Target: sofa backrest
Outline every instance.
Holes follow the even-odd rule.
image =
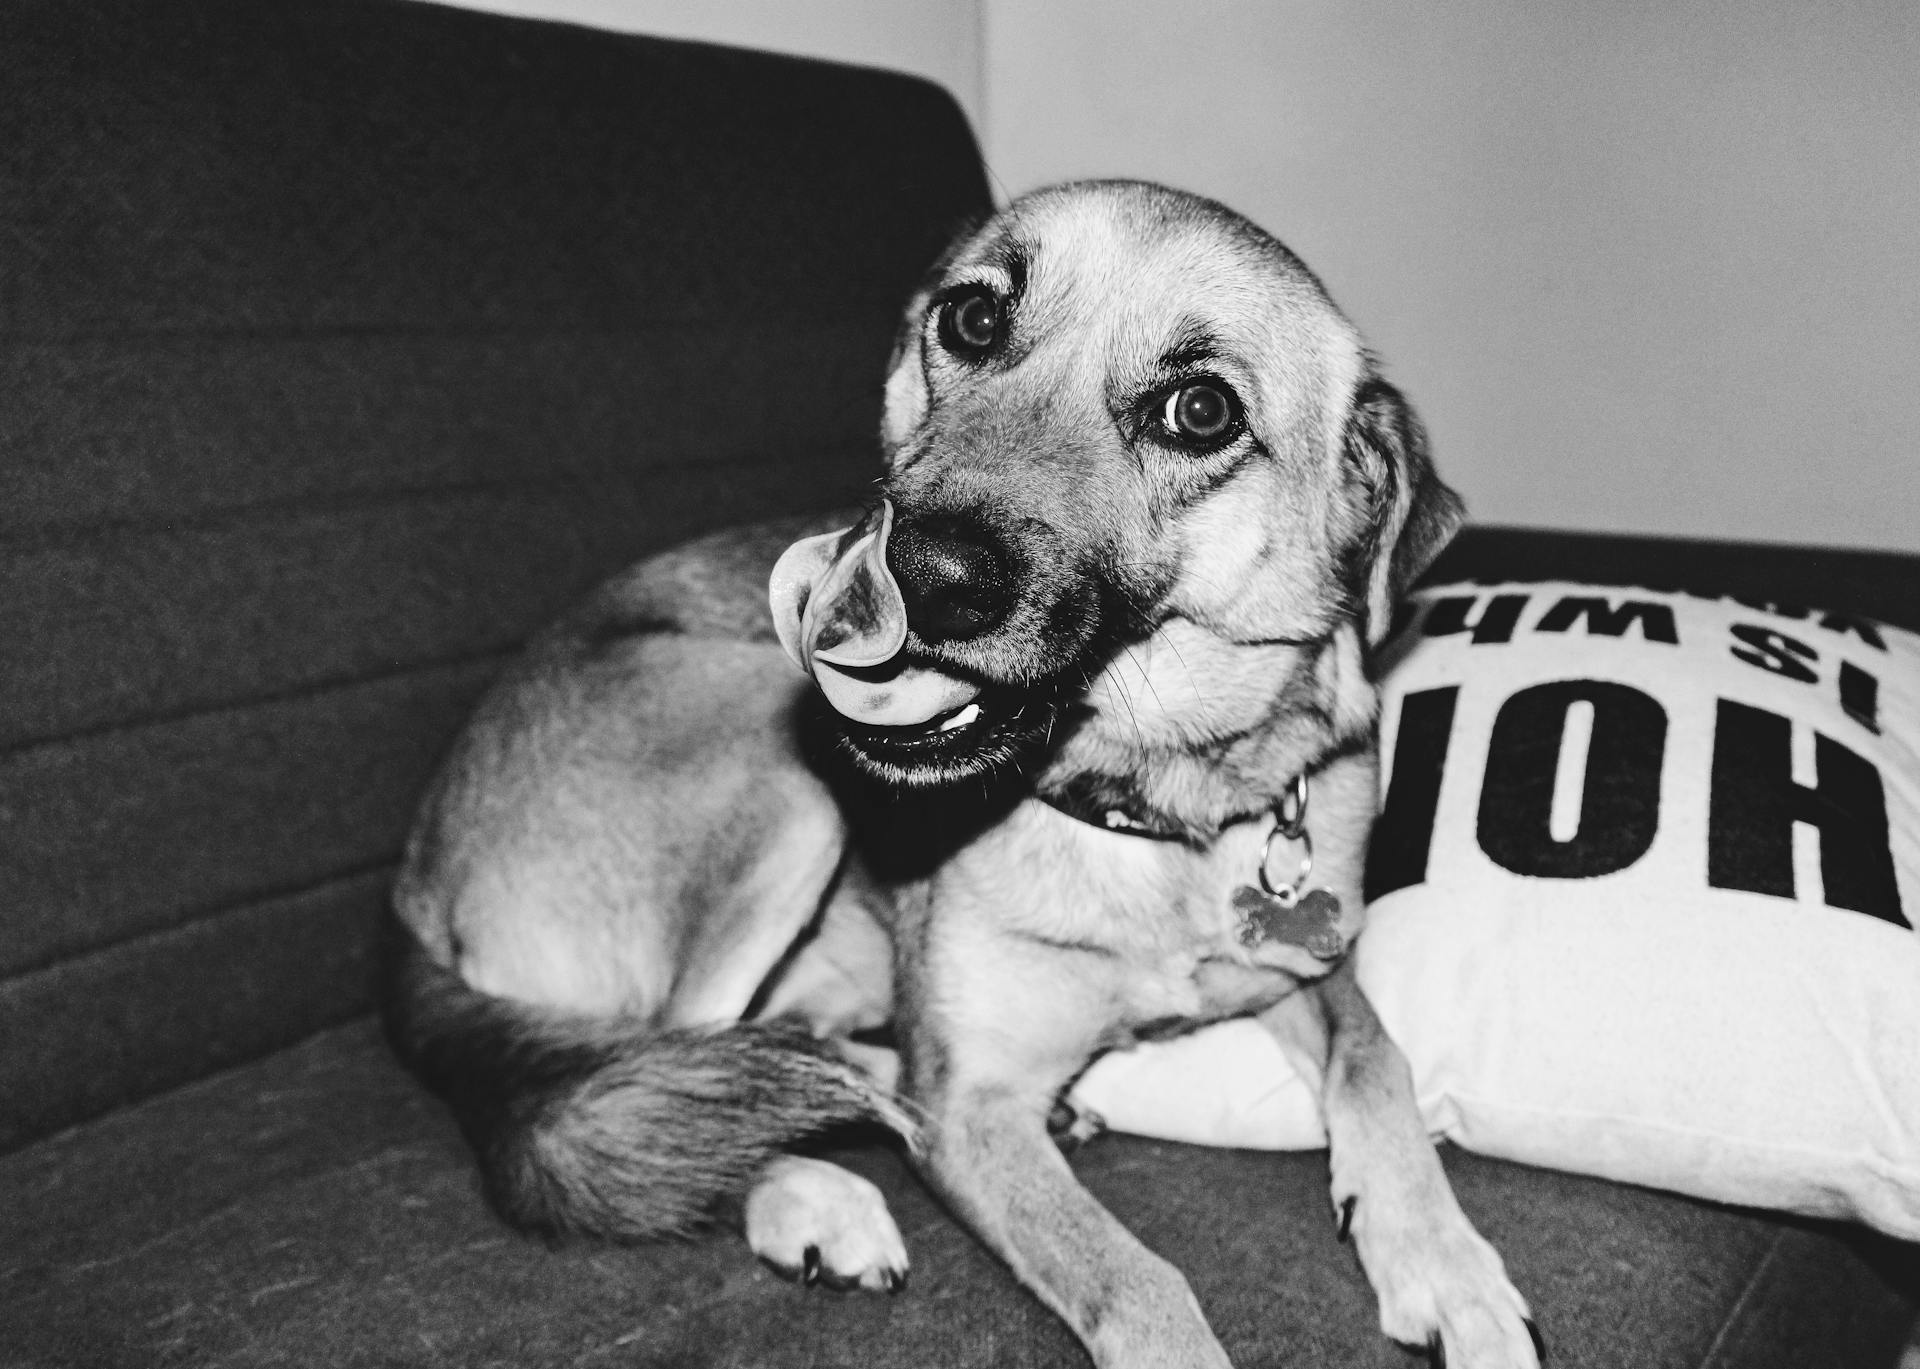
[[[943,91],[899,75],[393,2],[29,0],[10,7],[0,51],[0,929],[0,1149],[278,1046],[368,1008],[372,939],[413,802],[466,710],[512,646],[592,582],[646,550],[723,523],[846,502],[874,473],[879,384],[897,309],[942,244],[989,199],[969,130]]]

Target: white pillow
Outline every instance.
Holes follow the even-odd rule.
[[[1381,725],[1388,798],[1374,841],[1369,925],[1356,950],[1359,977],[1411,1064],[1422,1113],[1431,1131],[1482,1153],[1744,1204],[1859,1222],[1920,1241],[1920,935],[1920,637],[1857,618],[1639,590],[1545,583],[1438,587],[1417,595],[1415,619],[1394,644]],[[1205,1144],[1308,1149],[1326,1142],[1315,1100],[1259,1026],[1244,1020],[1102,1058],[1074,1093],[1116,1129]]]

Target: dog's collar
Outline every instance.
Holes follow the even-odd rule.
[[[1134,792],[1092,776],[1081,776],[1069,781],[1064,788],[1036,795],[1041,801],[1072,818],[1103,830],[1159,841],[1186,841],[1190,839],[1188,831],[1151,810]]]
[[[1151,808],[1130,786],[1084,774],[1069,781],[1064,787],[1035,795],[1041,801],[1076,820],[1107,831],[1159,841],[1199,842],[1194,830]],[[1271,850],[1275,834],[1297,841],[1302,837],[1310,782],[1304,771],[1294,777],[1273,807],[1243,815],[1250,818],[1265,812],[1275,819],[1274,833],[1269,836],[1262,860]]]
[[[1294,777],[1270,812],[1274,823],[1263,843],[1254,883],[1239,886],[1232,899],[1239,941],[1250,950],[1267,941],[1301,946],[1324,964],[1343,958],[1352,941],[1341,929],[1341,901],[1330,890],[1308,886],[1313,869],[1313,844],[1305,823],[1310,780],[1304,771]],[[1157,841],[1189,841],[1188,833],[1155,817],[1136,796],[1085,776],[1056,792],[1039,795],[1042,801],[1074,819],[1103,830]],[[1276,885],[1268,872],[1276,840],[1299,845],[1302,854],[1294,876]]]

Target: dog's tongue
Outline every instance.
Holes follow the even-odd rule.
[[[873,726],[915,726],[961,708],[980,693],[978,685],[900,659],[908,631],[904,598],[886,563],[886,549],[893,522],[892,504],[886,501],[847,532],[802,539],[783,553],[772,572],[769,591],[776,629],[783,648],[814,680],[834,709],[850,719]]]

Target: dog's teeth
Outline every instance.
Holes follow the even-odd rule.
[[[961,728],[977,720],[981,713],[979,703],[970,703],[939,725],[939,731],[944,732]]]

